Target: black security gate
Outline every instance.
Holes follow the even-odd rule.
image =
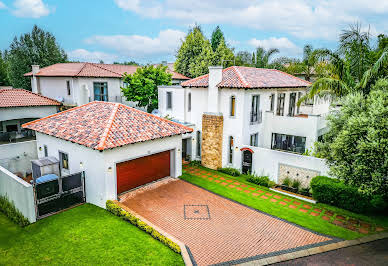
[[[40,219],[48,216],[62,210],[81,203],[85,202],[84,172],[78,173],[66,176],[53,180],[35,185],[35,193],[37,214],[37,218]]]
[[[247,174],[252,172],[252,152],[249,150],[243,150],[242,170],[243,175],[244,174]]]

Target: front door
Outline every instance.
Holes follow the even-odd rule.
[[[187,160],[187,139],[183,139],[182,142],[182,158],[183,160]]]
[[[252,153],[248,150],[244,150],[243,153],[242,167],[242,171],[244,174],[251,173],[252,171]]]

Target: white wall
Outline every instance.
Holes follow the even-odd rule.
[[[37,149],[37,145],[35,140],[29,141],[0,145],[0,165],[8,170],[13,173],[20,172],[24,175],[27,172],[31,173],[31,160],[38,159]]]
[[[16,107],[0,108],[0,121],[12,120],[15,119],[36,118],[40,118],[48,116],[57,112],[58,108],[57,106],[35,106],[31,107]]]
[[[176,119],[180,121],[186,121],[186,117],[188,111],[186,95],[187,93],[186,89],[179,86],[162,86],[158,88],[158,107],[159,111],[163,113],[163,117],[168,116]],[[172,92],[172,109],[167,109],[167,92]]]
[[[31,184],[29,184],[23,180],[13,174],[6,169],[0,166],[0,196],[6,196],[10,202],[12,202],[19,211],[32,223],[36,221],[36,217],[35,208],[33,188]]]
[[[70,105],[74,104],[75,100],[74,95],[75,95],[75,91],[73,78],[69,77],[37,77],[38,83],[39,83],[40,91],[41,95],[54,99],[58,99],[58,97],[62,97],[64,100],[64,104],[68,104]],[[67,85],[66,81],[68,80],[70,81],[71,91],[71,95],[68,95],[67,89]]]

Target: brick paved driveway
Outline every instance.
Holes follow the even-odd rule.
[[[198,265],[206,265],[230,262],[235,263],[247,261],[280,253],[284,253],[288,250],[292,250],[330,243],[335,240],[328,237],[317,234],[297,226],[251,209],[207,191],[184,181],[177,180],[137,194],[130,198],[125,199],[122,203],[186,244],[189,248],[195,260]]]

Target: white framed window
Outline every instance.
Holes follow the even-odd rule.
[[[172,109],[172,92],[166,92],[166,108],[168,109]]]
[[[60,151],[59,152],[60,165],[61,169],[69,170],[69,158],[68,154]]]
[[[71,89],[70,80],[68,80],[66,81],[67,95],[69,95],[70,97],[71,93]]]
[[[47,145],[44,145],[44,157],[48,157],[48,149]]]
[[[191,110],[191,93],[188,93],[188,112],[192,111]]]
[[[236,111],[236,100],[235,96],[231,96],[230,101],[230,115],[231,117],[235,117]]]
[[[108,101],[108,86],[107,82],[95,82],[93,83],[94,89],[94,100],[99,101]]]
[[[250,137],[250,146],[254,146],[257,147],[258,145],[258,133],[254,133],[256,134],[251,134]]]

